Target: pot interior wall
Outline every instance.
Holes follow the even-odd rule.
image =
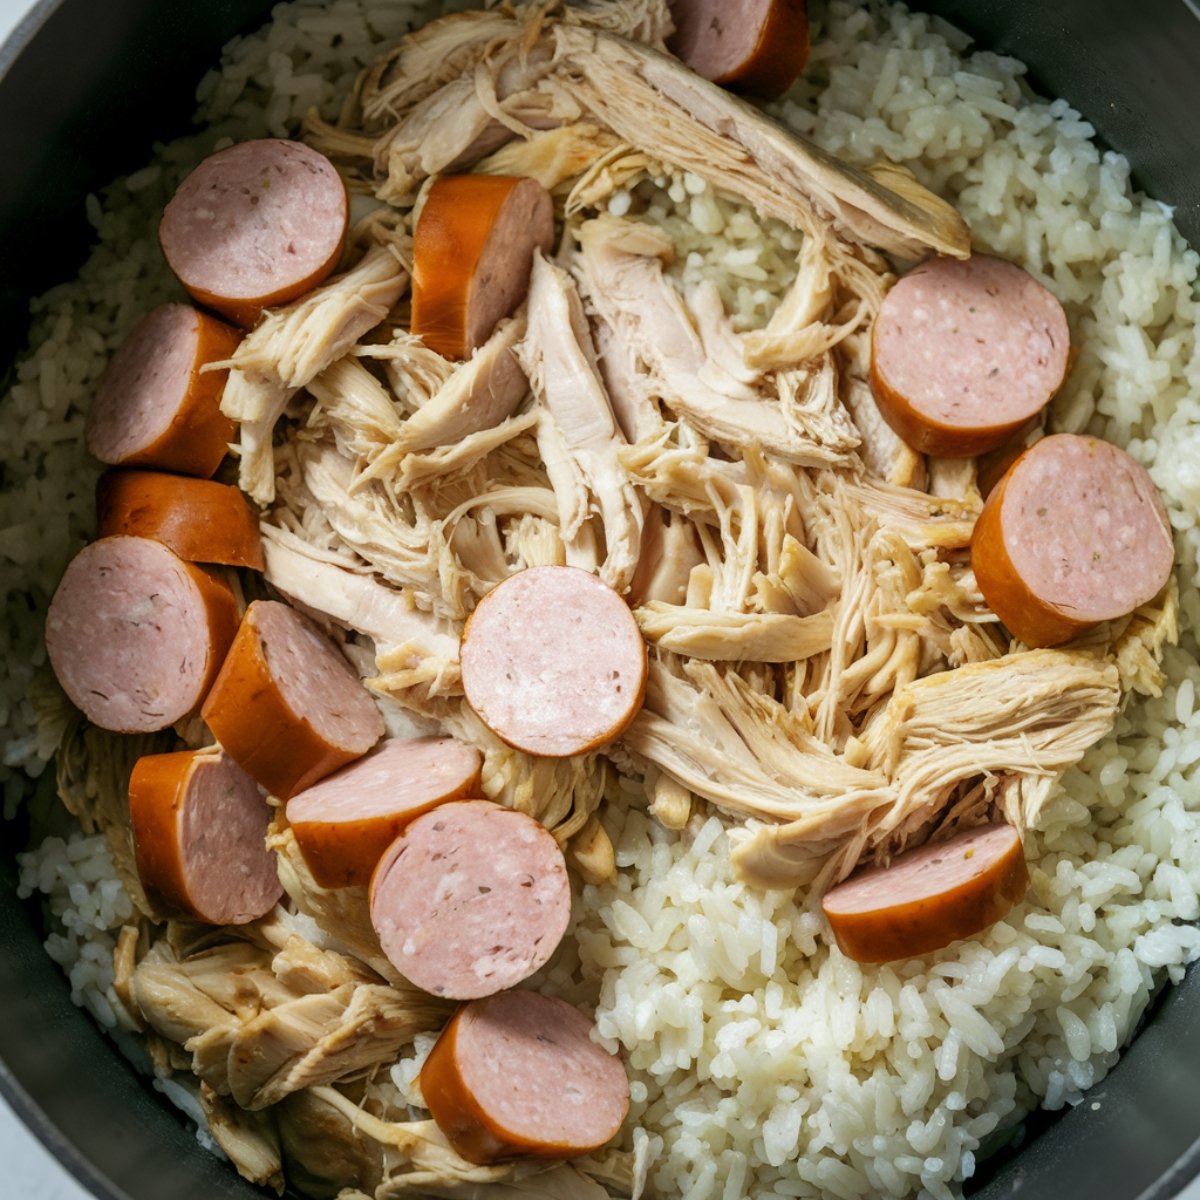
[[[23,338],[29,296],[74,273],[90,241],[80,197],[145,160],[151,140],[185,129],[195,83],[226,39],[268,12],[263,0],[217,0],[164,4],[149,0],[45,0],[36,13],[41,27],[14,63],[12,43],[0,56],[0,297],[0,378]],[[35,908],[17,901],[15,864],[6,856],[0,865],[0,1086],[42,1138],[102,1198],[193,1200],[260,1195],[196,1144],[174,1115],[70,1000],[67,983],[43,951]],[[932,0],[916,6],[945,15],[992,47],[1027,60],[1042,90],[1067,97],[1093,121],[1104,139],[1130,156],[1145,187],[1176,207],[1180,226],[1200,246],[1200,125],[1192,116],[1200,94],[1200,22],[1186,0],[1054,0]],[[1067,1200],[1172,1196],[1200,1166],[1191,1098],[1200,1095],[1200,976],[1194,971],[1182,987],[1171,990],[1136,1043],[1091,1102],[1067,1113],[1014,1155],[1002,1154],[969,1190],[984,1200],[1017,1194]]]

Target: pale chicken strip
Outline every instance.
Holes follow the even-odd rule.
[[[645,707],[622,738],[624,748],[646,760],[693,793],[738,816],[785,820],[813,811],[852,812],[856,817],[889,801],[885,777],[879,772],[852,767],[805,731],[799,722],[772,699],[755,693],[741,679],[710,664],[688,664],[685,679],[671,674],[660,662],[651,664]]]
[[[349,630],[356,630],[371,638],[380,654],[402,648],[407,652],[442,664],[448,674],[457,674],[459,635],[452,624],[417,608],[410,593],[385,586],[369,573],[355,573],[331,560],[295,534],[267,524],[262,525],[266,580],[301,606],[325,616]]]
[[[679,655],[711,661],[786,663],[807,658],[830,649],[833,630],[833,614],[824,612],[804,617],[775,613],[766,614],[700,611],[681,606],[653,602],[633,612],[644,637],[652,644]]]
[[[1048,794],[1045,781],[1053,782],[1112,728],[1121,694],[1116,666],[1086,653],[1040,650],[1007,656],[918,679],[899,689],[864,735],[871,766],[889,776],[893,800],[867,812],[853,826],[844,820],[845,812],[776,824],[754,823],[734,838],[733,862],[741,877],[760,887],[795,887],[815,882],[822,887],[844,878],[875,847],[887,848],[896,832],[934,817],[956,784],[977,776],[1008,775],[1031,781],[1009,797],[1005,810],[1010,819],[1036,818]]]
[[[514,351],[526,333],[525,318],[522,314],[502,322],[484,345],[477,349],[470,359],[453,370],[439,389],[395,431],[388,448],[376,458],[363,474],[364,480],[386,476],[400,467],[406,454],[454,444],[471,435],[497,426],[509,419],[527,396],[530,388]]]
[[[550,192],[583,174],[601,156],[608,153],[621,144],[615,136],[594,122],[584,120],[534,133],[531,137],[510,143],[476,164],[473,173],[533,178]]]
[[[520,355],[526,372],[560,433],[569,455],[591,497],[588,509],[598,510],[604,530],[605,557],[598,573],[602,579],[621,594],[627,590],[637,567],[644,516],[643,504],[620,461],[619,452],[624,443],[598,372],[594,350],[578,295],[570,276],[537,253],[534,260],[529,297],[529,333]],[[564,539],[569,530],[564,522]]]
[[[208,1084],[201,1084],[200,1099],[209,1131],[221,1149],[235,1166],[241,1177],[258,1186],[271,1188],[279,1195],[283,1195],[285,1184],[280,1140],[275,1114],[271,1112],[250,1113],[242,1109],[225,1097],[218,1095]]]
[[[623,330],[635,355],[651,367],[663,400],[701,433],[719,442],[740,446],[750,441],[792,463],[807,466],[826,466],[846,462],[853,445],[824,444],[791,418],[782,403],[739,381],[715,376],[703,342],[679,293],[663,273],[663,263],[675,253],[671,242],[658,228],[605,215],[584,223],[579,230],[580,251],[576,268],[590,303],[614,330]]]
[[[964,259],[971,251],[968,228],[953,207],[908,179],[889,174],[886,185],[785,129],[727,91],[697,76],[675,59],[615,36],[559,25],[554,31],[559,53],[556,76],[596,117],[631,145],[648,151],[675,169],[695,173],[715,187],[748,199],[757,209],[815,237],[827,237],[827,221],[844,237],[910,259],[923,258],[930,250]]]
[[[391,249],[376,246],[353,269],[329,281],[293,304],[272,312],[245,338],[227,365],[232,369],[221,400],[222,413],[240,422],[240,487],[262,505],[270,502],[275,496],[275,475],[272,448],[273,429],[293,395],[348,352],[361,337],[385,319],[408,285],[408,275]]]

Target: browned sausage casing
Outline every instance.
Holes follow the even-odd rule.
[[[806,0],[676,0],[670,6],[676,29],[668,44],[673,53],[704,78],[729,88],[764,98],[775,98],[787,90],[802,72],[807,61],[810,44]]]
[[[563,937],[570,919],[571,895],[564,857],[552,835],[530,816],[486,801],[454,801],[440,806],[411,822],[380,861],[370,884],[370,916],[384,953],[399,972],[419,987],[435,995],[456,999],[476,999],[518,984],[546,963]]]
[[[907,273],[887,294],[873,326],[871,384],[882,415],[905,442],[916,451],[939,457],[974,457],[1001,446],[1049,403],[1065,378],[1070,356],[1069,329],[1061,303],[1045,288],[1015,264],[993,257],[977,255],[965,260],[934,258]]]
[[[315,623],[287,605],[273,601],[256,601],[248,608],[227,657],[203,707],[202,716],[223,748],[270,793],[285,800],[347,763],[364,755],[384,734],[384,724],[377,707],[344,656]]]
[[[644,697],[647,669],[646,647],[631,612],[619,595],[591,573],[571,567],[535,567],[513,575],[485,595],[464,627],[461,649],[462,680],[469,705],[503,741],[534,756],[563,757],[595,749],[617,738],[637,715]]]
[[[1033,647],[1055,646],[1106,620],[1122,617],[1155,597],[1169,579],[1175,554],[1169,521],[1158,492],[1145,469],[1121,449],[1094,437],[1059,433],[1043,439],[1020,456],[989,495],[972,535],[971,560],[976,579],[989,607],[1016,637]]]
[[[95,725],[118,732],[147,732],[162,729],[195,712],[205,697],[238,628],[238,604],[229,586],[201,567],[186,562],[159,542],[135,537],[106,537],[84,548],[69,565],[53,597],[47,617],[46,644],[52,666],[67,695]]]
[[[860,962],[880,963],[932,953],[959,939],[973,936],[1004,917],[1023,898],[1029,881],[1020,836],[1009,825],[995,824],[966,831],[946,840],[897,855],[890,866],[862,870],[824,894],[823,907],[842,953]]]
[[[118,466],[146,466],[206,478],[215,472],[236,432],[234,422],[219,412],[228,370],[204,371],[205,365],[231,358],[243,335],[214,318],[183,304],[167,304],[153,310],[136,326],[116,352],[99,383],[86,422],[86,441],[89,452],[103,463]]]
[[[184,180],[165,209],[158,236],[169,266],[193,298],[239,325],[251,329],[265,308],[286,303],[313,289],[335,269],[341,256],[349,217],[348,195],[340,177],[328,158],[300,142],[262,138],[237,144],[209,156]]]
[[[119,470],[107,472],[98,482],[96,494],[98,537],[122,535],[146,537],[161,542],[187,561],[263,569],[263,554],[257,515],[238,488],[209,481],[156,472]]]
[[[448,801],[479,795],[482,757],[478,750],[449,736],[386,740],[368,754],[293,797],[287,804],[287,817],[299,847],[316,882],[325,888],[368,884],[384,852],[415,818]]]
[[[432,1116],[457,1152],[470,1162],[485,1164],[521,1156],[555,1159],[575,1157],[598,1149],[616,1136],[629,1108],[629,1085],[622,1062],[591,1040],[592,1021],[566,1002],[527,991],[511,991],[464,1005],[447,1025],[421,1071],[420,1082],[423,1096]]]
[[[441,177],[430,189],[416,227],[413,245],[412,302],[412,332],[443,357],[464,360],[490,337],[498,322],[518,307],[528,291],[534,250],[550,251],[554,238],[553,207],[548,191],[534,179],[499,176],[466,175]]]
[[[161,916],[193,919],[216,925],[244,924],[268,913],[282,894],[273,854],[265,845],[271,810],[255,782],[226,755],[212,748],[143,757],[136,763],[129,784],[131,824],[138,873],[148,899]]]

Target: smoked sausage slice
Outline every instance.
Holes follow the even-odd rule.
[[[413,819],[448,801],[478,795],[483,756],[477,750],[449,736],[388,740],[360,759],[293,797],[287,804],[287,819],[315,881],[324,888],[367,884],[383,854]]]
[[[153,540],[124,536],[104,538],[85,547],[68,566],[49,606],[45,639],[51,664],[67,695],[92,723],[109,730],[127,733],[158,731],[193,713],[204,700],[238,628],[238,604],[230,587],[202,568],[181,560],[172,550]]]
[[[1004,917],[1024,896],[1029,881],[1021,841],[1016,829],[1004,824],[992,824],[963,832],[943,842],[931,844],[898,855],[889,867],[876,867],[860,871],[824,894],[823,907],[842,953],[859,962],[880,963],[932,953],[961,938],[973,936]]]
[[[215,472],[236,432],[234,422],[221,414],[219,406],[228,370],[202,371],[206,364],[228,359],[238,347],[242,333],[184,304],[167,304],[155,309],[142,319],[118,348],[100,380],[86,423],[86,443],[90,454],[108,465],[148,466],[206,478]]]
[[[533,755],[557,758],[582,753],[611,742],[629,726],[643,702],[647,669],[646,647],[632,615],[619,595],[591,573],[571,567],[535,567],[511,576],[484,596],[464,627],[461,648],[462,681],[468,703],[485,723],[508,744]]]
[[[1064,381],[1070,357],[1069,330],[1061,302],[1017,265],[995,257],[977,255],[965,260],[934,258],[909,272],[886,295],[872,330],[871,387],[884,417],[900,437],[915,450],[938,457],[973,457],[997,448],[1045,407]]]
[[[412,332],[445,358],[463,360],[490,337],[498,322],[517,308],[528,291],[534,249],[550,252],[554,237],[553,206],[549,193],[536,180],[515,177],[466,175],[442,177],[430,188],[414,233],[412,287]]]
[[[265,845],[271,809],[255,782],[226,755],[214,748],[146,756],[136,762],[129,784],[130,814],[137,871],[148,899],[161,916],[191,919],[218,925],[243,924],[266,915],[282,895],[273,853]]]
[[[277,601],[254,601],[247,610],[228,655],[204,705],[201,715],[223,748],[270,793],[285,800],[368,751],[384,733],[384,722],[375,704],[343,654],[310,618]]]
[[[334,166],[325,156],[298,141],[263,139],[238,143],[208,157],[186,177],[166,207],[158,233],[166,261],[192,298],[242,326],[251,329],[265,308],[291,301],[316,287],[334,270],[341,256],[349,217],[348,193]]]
[[[567,1002],[528,991],[511,991],[463,1005],[445,1028],[421,1070],[420,1085],[427,1108],[456,1151],[466,1160],[483,1165],[523,1155],[550,1159],[575,1157],[601,1148],[617,1134],[629,1108],[629,1084],[622,1061],[591,1040],[593,1022]]]
[[[776,98],[788,89],[804,69],[809,54],[810,42],[806,0],[690,0],[674,0],[670,7],[676,30],[667,43],[672,52],[702,77],[732,89],[764,98]]]
[[[1145,469],[1120,448],[1095,437],[1058,433],[1043,439],[1021,455],[990,494],[972,533],[971,560],[977,582],[990,608],[1011,632],[1030,647],[1057,646],[1100,622],[1125,616],[1157,595],[1170,578],[1175,550],[1168,517],[1158,492]]]
[[[531,817],[486,801],[456,801],[442,805],[413,821],[387,851],[376,869],[370,886],[370,915],[384,953],[402,975],[433,995],[457,999],[476,999],[516,985],[544,965],[556,948],[570,921],[571,895],[564,857],[552,835]]]
[[[156,472],[120,470],[108,472],[98,480],[96,494],[98,537],[124,534],[149,538],[161,542],[187,561],[249,567],[262,571],[264,562],[257,515],[238,488],[206,480]]]

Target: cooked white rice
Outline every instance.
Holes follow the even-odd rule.
[[[964,38],[935,20],[890,7],[836,1],[816,7],[812,67],[777,113],[831,150],[863,162],[886,156],[960,206],[979,247],[1022,261],[1066,302],[1079,359],[1054,414],[1060,428],[1091,431],[1123,444],[1152,471],[1177,529],[1182,640],[1165,658],[1169,684],[1161,698],[1131,702],[1111,736],[1073,770],[1026,847],[1034,877],[1027,901],[983,936],[926,959],[864,968],[831,949],[820,914],[788,894],[756,892],[732,879],[721,822],[701,815],[681,838],[661,830],[632,802],[607,811],[621,874],[615,886],[585,889],[570,944],[546,974],[544,985],[595,1008],[602,1038],[626,1052],[633,1082],[630,1126],[650,1129],[655,1189],[688,1198],[954,1196],[984,1139],[1036,1106],[1075,1104],[1109,1070],[1163,977],[1175,980],[1200,952],[1200,711],[1196,691],[1200,590],[1200,358],[1196,345],[1196,254],[1183,245],[1166,208],[1131,191],[1126,161],[1093,145],[1091,127],[1065,103],[1032,99],[1016,61],[969,50]],[[233,44],[200,89],[202,133],[160,149],[155,164],[87,203],[100,243],[79,278],[35,301],[32,351],[4,405],[10,482],[0,499],[0,558],[6,559],[6,677],[0,699],[6,802],[43,768],[52,748],[37,744],[29,680],[44,669],[40,614],[69,554],[89,532],[92,470],[82,455],[82,412],[105,358],[139,314],[175,292],[153,242],[158,209],[184,171],[222,138],[286,132],[312,102],[330,110],[376,42],[403,29],[415,7],[381,0],[281,4],[268,30]],[[657,206],[678,241],[681,282],[736,265],[724,296],[744,328],[765,321],[793,248],[687,176],[613,203]],[[70,974],[74,995],[104,1021],[110,994],[112,934],[128,907],[96,838],[49,842],[23,860],[23,890],[45,892],[58,927],[47,946]],[[416,1101],[415,1078],[428,1038],[390,1074],[398,1096]]]

